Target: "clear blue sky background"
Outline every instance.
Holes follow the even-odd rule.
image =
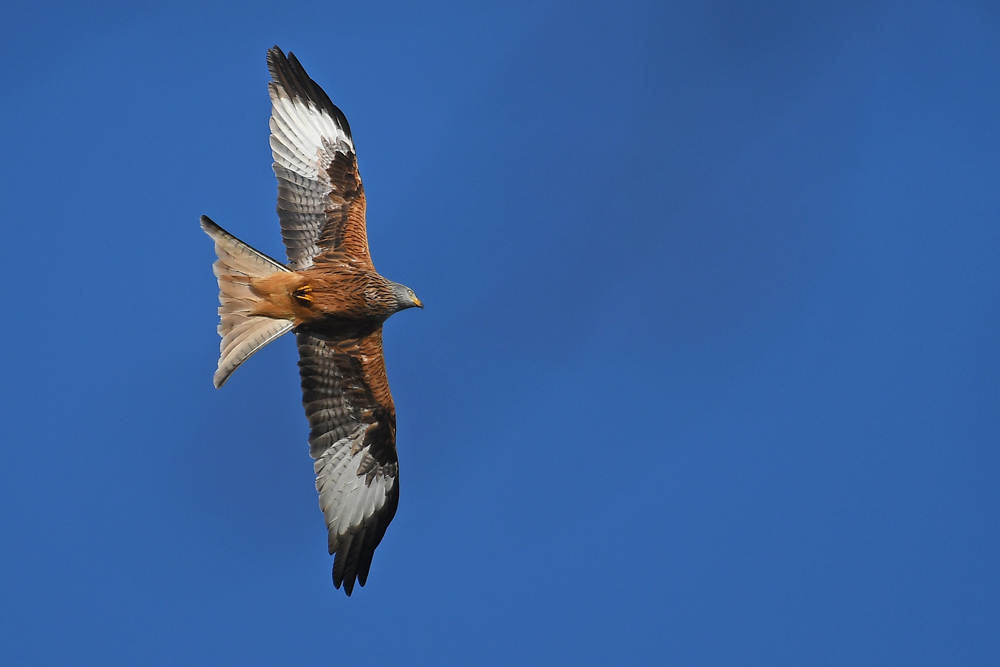
[[[995,2],[755,2],[342,3],[173,3],[153,9],[103,3],[7,3],[0,29],[4,48],[0,197],[4,203],[0,503],[0,652],[6,665],[542,664],[757,665],[986,665],[1000,662],[1000,352],[1000,13]],[[281,255],[268,136],[265,49],[275,44],[293,51],[351,120],[368,197],[370,241],[378,269],[415,289],[428,308],[399,314],[386,325],[386,357],[398,411],[402,501],[364,587],[349,599],[334,589],[308,453],[292,339],[282,340],[250,360],[220,392],[211,386],[218,350],[212,245],[196,222],[205,213],[267,253]]]

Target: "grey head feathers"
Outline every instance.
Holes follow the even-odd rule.
[[[391,283],[392,292],[396,302],[394,312],[398,312],[410,308],[416,307],[423,308],[423,304],[413,291],[413,290],[400,283]]]

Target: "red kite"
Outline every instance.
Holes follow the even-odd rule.
[[[213,267],[219,283],[221,352],[213,383],[220,388],[236,368],[265,345],[293,329],[296,333],[304,409],[311,428],[309,441],[320,505],[329,531],[329,554],[334,555],[333,582],[350,596],[356,582],[365,586],[373,555],[398,507],[398,468],[395,444],[395,409],[386,376],[382,347],[382,324],[395,312],[423,305],[411,289],[378,275],[370,259],[366,233],[364,189],[359,175],[351,132],[346,118],[294,57],[274,47],[267,54],[272,105],[270,142],[278,185],[277,210],[289,264],[284,266],[237,239],[203,215],[200,225],[214,240],[218,258]]]

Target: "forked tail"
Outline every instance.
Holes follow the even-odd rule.
[[[249,246],[227,232],[207,217],[202,215],[200,219],[202,229],[213,238],[218,259],[212,266],[219,283],[220,321],[218,332],[222,338],[218,367],[213,379],[216,388],[221,387],[236,368],[261,348],[292,329],[294,325],[293,321],[259,316],[252,314],[263,299],[251,289],[250,279],[290,271],[286,267]]]

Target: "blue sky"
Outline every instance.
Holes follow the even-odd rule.
[[[5,8],[0,197],[6,203],[0,501],[0,653],[13,665],[331,664],[984,665],[1000,660],[1000,485],[1000,125],[1000,11],[989,2],[813,3],[712,1],[699,3],[299,3],[180,3],[152,9],[110,4],[25,3]],[[265,252],[281,256],[268,135],[265,50],[275,44],[292,51],[350,119],[365,183],[372,255],[381,273],[414,288],[428,308],[396,315],[386,326],[386,358],[398,414],[401,502],[364,587],[349,599],[332,587],[325,532],[314,491],[292,339],[282,339],[251,359],[220,392],[211,386],[218,350],[212,245],[196,222],[203,213]]]

